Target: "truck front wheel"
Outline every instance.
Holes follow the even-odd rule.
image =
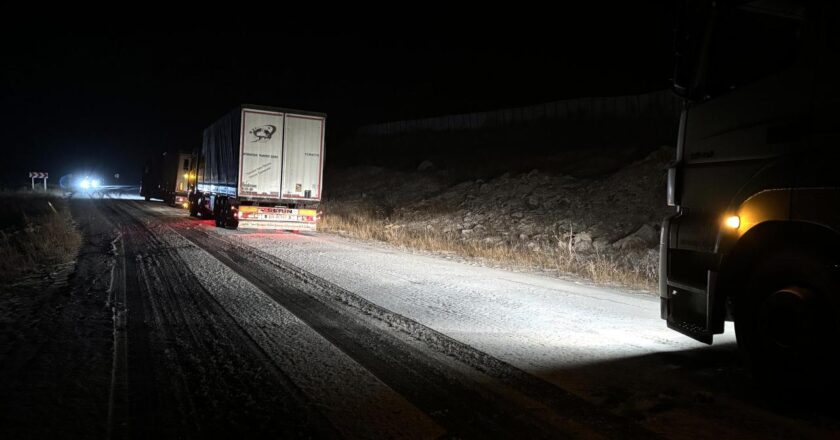
[[[840,335],[838,328],[837,285],[829,264],[824,260],[802,251],[786,251],[773,254],[757,264],[751,273],[741,295],[735,299],[735,321],[738,344],[746,356],[748,364],[759,381],[789,388],[810,387],[836,381],[834,372],[839,363],[836,344]]]

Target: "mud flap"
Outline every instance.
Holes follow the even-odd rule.
[[[720,332],[713,324],[714,289],[717,273],[712,271],[708,271],[706,289],[696,287],[668,281],[667,286],[667,296],[662,299],[663,311],[666,315],[667,327],[703,343],[709,344],[713,343],[713,335]]]

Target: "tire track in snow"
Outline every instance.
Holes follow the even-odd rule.
[[[128,361],[127,422],[125,430],[132,437],[161,437],[217,436],[226,433],[272,433],[290,437],[331,437],[336,435],[292,384],[274,367],[270,360],[228,314],[209,295],[173,249],[158,240],[148,226],[114,202],[106,202],[102,205],[111,212],[123,231],[125,243]]]
[[[134,257],[137,237],[133,231],[126,233],[127,227],[123,216],[109,206],[105,205],[113,215],[113,220],[120,229],[119,237],[113,249],[116,256],[111,296],[114,313],[114,360],[112,376],[113,386],[110,398],[108,434],[109,438],[127,438],[131,436],[145,438],[159,435],[157,418],[154,410],[158,397],[153,384],[155,380],[151,358],[151,351],[145,306],[136,278],[130,275],[138,273],[137,262]]]
[[[111,254],[115,257],[111,267],[110,280],[108,291],[109,295],[107,305],[112,309],[113,323],[113,337],[111,379],[109,394],[107,428],[107,438],[123,438],[127,437],[128,408],[127,404],[128,394],[127,348],[126,322],[125,287],[125,271],[124,248],[122,240],[122,234],[118,232],[116,237],[111,242]]]
[[[652,434],[630,421],[605,412],[578,398],[514,367],[402,316],[375,305],[329,282],[255,249],[239,245],[216,235],[180,225],[173,231],[185,237],[251,282],[375,374],[448,429],[452,435],[483,436],[504,433],[540,437],[575,436],[593,437],[650,438]],[[428,347],[461,362],[493,378],[497,383],[488,384],[428,353]],[[413,344],[393,335],[388,326],[395,327],[423,345]],[[381,322],[371,325],[370,317]]]

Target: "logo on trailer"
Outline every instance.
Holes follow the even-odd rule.
[[[259,142],[261,143],[270,141],[277,128],[273,125],[262,125],[264,126],[253,127],[249,132],[252,136],[251,142]]]

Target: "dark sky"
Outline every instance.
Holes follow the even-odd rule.
[[[201,142],[201,130],[236,104],[251,103],[328,112],[327,149],[340,148],[341,140],[361,124],[516,106],[575,97],[636,93],[668,87],[672,46],[672,7],[669,2],[634,3],[620,8],[600,3],[593,6],[487,17],[478,14],[448,21],[406,16],[363,23],[352,21],[339,26],[286,22],[280,30],[268,25],[206,28],[169,27],[165,30],[134,27],[124,32],[118,26],[76,29],[30,30],[8,29],[3,33],[0,81],[4,131],[2,145],[8,161],[2,169],[3,184],[25,183],[27,171],[48,171],[54,177],[73,172],[121,173],[123,183],[137,182],[146,156],[165,149],[191,149]]]

